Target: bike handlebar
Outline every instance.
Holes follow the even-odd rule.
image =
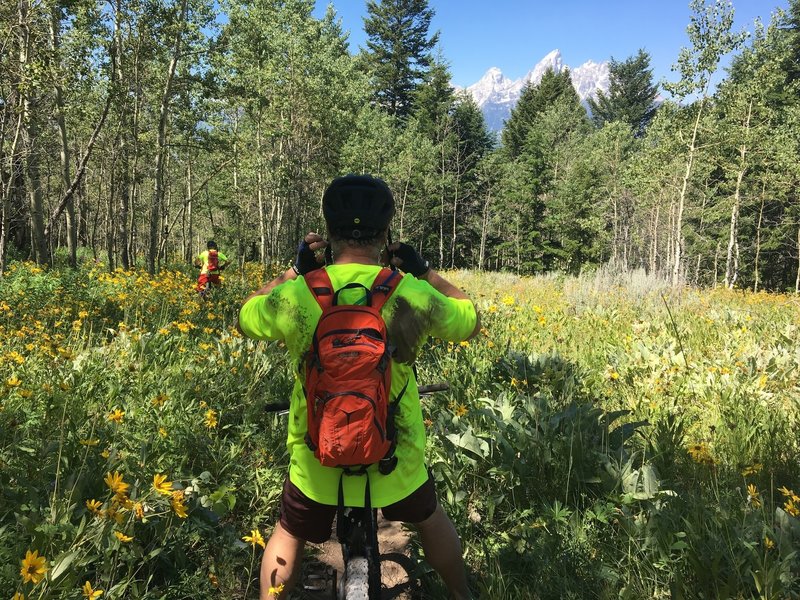
[[[418,391],[420,395],[427,395],[436,392],[444,391],[449,390],[449,382],[441,382],[437,383],[419,386]]]

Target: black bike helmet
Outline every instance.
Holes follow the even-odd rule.
[[[331,232],[346,239],[372,238],[388,227],[394,212],[394,201],[392,193],[386,183],[380,179],[367,175],[349,175],[334,179],[324,192],[322,203],[324,217]]]
[[[207,243],[207,249],[217,249],[217,245],[215,241],[211,240],[210,239]]]

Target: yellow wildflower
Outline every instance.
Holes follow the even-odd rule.
[[[159,431],[158,429],[159,434],[162,438],[166,438],[168,434],[167,430],[163,427],[159,427]]]
[[[709,451],[708,444],[705,442],[701,442],[696,444],[691,445],[687,450],[693,461],[699,464],[703,464],[713,466],[715,462]]]
[[[114,533],[117,538],[120,542],[127,543],[132,541],[133,537],[125,535],[125,534],[119,531],[115,531]]]
[[[250,536],[243,536],[243,541],[250,543],[254,547],[259,544],[262,548],[265,548],[265,542],[263,537],[258,529],[252,529]]]
[[[119,524],[123,523],[124,517],[118,509],[116,505],[113,505],[106,510],[104,515],[108,520],[112,520]]]
[[[123,482],[123,475],[116,470],[113,475],[109,472],[104,479],[104,481],[111,490],[116,494],[122,495],[127,493],[130,484]]]
[[[759,492],[756,487],[756,486],[752,484],[748,484],[747,488],[748,494],[748,501],[752,504],[754,508],[759,508],[761,505],[761,501],[759,497]]]
[[[205,414],[204,423],[208,429],[212,429],[216,427],[218,423],[217,416],[218,413],[213,409],[209,409]]]
[[[20,592],[14,592],[16,593],[12,596],[12,600],[25,600],[25,595]]]
[[[764,546],[766,549],[770,549],[774,548],[775,544],[774,541],[767,536],[765,536],[764,541]]]
[[[280,583],[279,585],[275,587],[271,586],[269,587],[268,592],[269,595],[274,595],[277,599],[283,591],[285,586],[284,587],[284,583]]]
[[[87,500],[85,504],[88,510],[94,514],[99,515],[101,511],[100,510],[102,503],[97,500],[93,499],[91,500]]]
[[[171,481],[167,481],[167,475],[157,474],[153,478],[153,488],[160,494],[168,496],[172,496],[172,490],[173,484]]]
[[[459,404],[455,409],[454,412],[456,416],[461,417],[465,415],[468,411],[467,407],[463,404]]]
[[[172,492],[171,505],[176,514],[180,518],[188,518],[187,507],[184,502],[184,492],[181,490],[176,490]]]
[[[135,513],[135,518],[138,520],[143,520],[144,516],[144,508],[141,502],[136,502],[133,507],[134,515]]]
[[[168,398],[169,397],[165,394],[161,393],[154,397],[151,401],[152,405],[156,407],[160,407],[164,405]]]
[[[79,444],[86,446],[90,446],[93,447],[99,445],[99,439],[81,439],[83,440],[79,440]]]
[[[783,486],[778,491],[787,498],[797,503],[800,503],[800,497],[796,495],[793,491]]]
[[[756,474],[763,469],[763,463],[753,463],[753,464],[744,468],[741,472],[742,476],[746,477],[750,475]]]
[[[32,552],[28,550],[25,557],[21,562],[21,568],[20,573],[24,583],[32,582],[35,586],[43,579],[47,569],[45,557],[38,554],[38,549]]]
[[[213,588],[218,588],[219,584],[218,579],[216,575],[212,573],[209,573],[208,576],[210,583]]]
[[[8,379],[6,381],[6,385],[11,388],[20,386],[21,384],[21,380],[14,375],[13,375]]]
[[[94,590],[90,582],[86,581],[82,588],[81,588],[83,596],[89,600],[95,600],[103,594],[103,590]]]
[[[117,408],[108,415],[107,419],[118,424],[122,422],[125,412]]]

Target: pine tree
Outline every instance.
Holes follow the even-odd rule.
[[[599,90],[596,99],[588,99],[593,121],[599,127],[608,122],[619,121],[626,123],[631,127],[637,137],[641,136],[654,113],[658,87],[652,83],[652,70],[650,66],[650,55],[641,48],[637,54],[621,62],[611,59],[610,64],[610,85],[608,95]]]
[[[527,85],[523,90],[519,100],[505,124],[502,134],[502,143],[511,158],[516,158],[523,150],[526,138],[536,118],[559,100],[563,98],[572,106],[575,112],[585,118],[585,111],[580,103],[580,99],[573,87],[569,70],[558,73],[549,68],[543,75],[538,85]]]
[[[377,102],[392,115],[405,119],[411,112],[413,94],[431,66],[432,58],[430,52],[438,42],[438,32],[429,37],[429,28],[434,11],[428,7],[428,0],[368,0],[367,7],[369,16],[364,19],[364,27],[368,38],[365,59],[373,77]]]

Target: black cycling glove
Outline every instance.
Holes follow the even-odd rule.
[[[419,278],[430,270],[429,262],[421,257],[417,251],[410,245],[403,243],[399,243],[399,248],[391,252],[391,256],[402,259],[402,264],[398,267],[407,273]]]
[[[309,272],[319,268],[323,266],[317,261],[315,252],[310,247],[304,238],[300,243],[298,247],[296,259],[293,268],[298,275],[304,275]]]

